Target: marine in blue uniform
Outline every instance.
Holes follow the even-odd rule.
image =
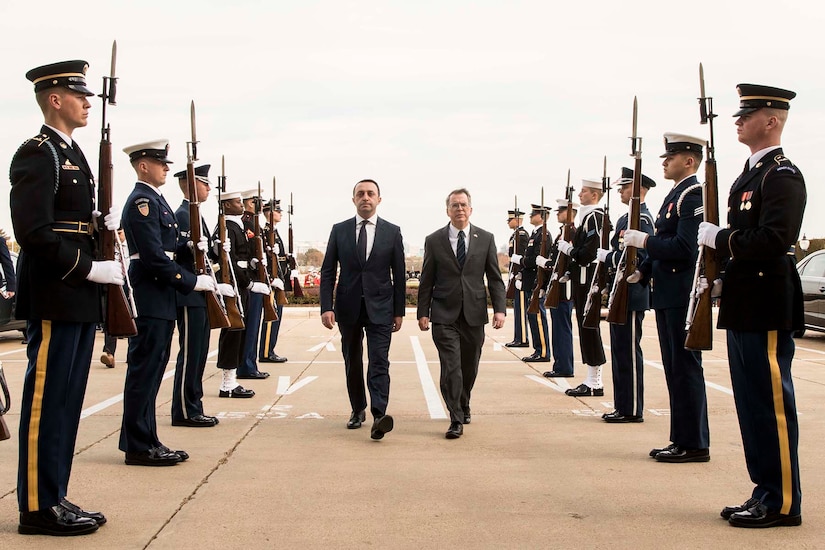
[[[740,84],[737,89],[740,95],[740,110],[735,114],[738,140],[749,147],[751,155],[743,172],[733,184],[728,199],[728,227],[723,229],[705,222],[701,225],[698,238],[700,244],[714,248],[727,261],[724,270],[718,326],[727,330],[727,344],[733,391],[748,471],[755,486],[750,497],[743,505],[724,508],[722,514],[735,527],[797,526],[801,524],[801,495],[797,447],[799,434],[791,367],[794,353],[793,332],[804,328],[802,291],[794,257],[794,245],[799,235],[807,197],[804,179],[798,168],[784,156],[780,139],[795,92],[762,85]]]
[[[505,344],[506,347],[529,347],[527,313],[527,303],[528,297],[522,284],[520,289],[514,285],[513,292],[514,324],[514,336],[512,341]],[[522,217],[525,213],[520,210],[508,210],[508,227],[513,230],[508,243],[508,256],[515,254],[524,254],[530,237],[526,230],[522,226]],[[521,267],[511,262],[510,271],[510,277],[517,277]]]
[[[218,423],[218,418],[203,414],[203,377],[209,349],[210,329],[204,292],[176,293],[179,351],[176,362],[171,409],[172,426],[211,427]],[[187,170],[175,174],[184,197],[183,202],[174,213],[180,234],[175,261],[183,269],[195,275],[195,259],[191,246],[199,246],[206,252],[212,249],[209,230],[201,216],[201,243],[192,243],[190,215],[190,193]],[[211,183],[208,178],[210,164],[194,167],[195,179],[196,201],[201,204],[208,198]]]
[[[610,423],[634,423],[643,421],[644,401],[644,358],[641,346],[642,328],[645,313],[650,307],[650,289],[648,285],[632,284],[629,288],[629,295],[627,316],[624,324],[611,323],[609,327],[611,347],[611,360],[614,395],[614,411],[602,415],[603,421]],[[599,261],[605,262],[610,272],[614,274],[621,261],[624,246],[624,234],[628,226],[628,214],[624,214],[617,222],[614,235],[611,240],[611,250],[598,249]],[[640,193],[640,230],[651,236],[654,234],[653,219],[645,203],[645,197],[648,190],[657,184],[650,178],[642,174]],[[622,203],[629,204],[632,194],[633,170],[623,167],[621,178],[616,182]],[[643,248],[637,251],[637,259],[641,264],[647,253]]]
[[[674,181],[674,186],[666,196],[655,221],[655,237],[638,230],[625,230],[624,245],[647,249],[647,256],[638,268],[645,278],[653,277],[653,307],[655,311],[663,366],[670,399],[670,445],[649,451],[650,456],[661,462],[707,462],[710,458],[706,391],[700,352],[687,350],[684,346],[686,335],[685,322],[698,250],[695,239],[703,215],[702,188],[695,175],[702,160],[703,139],[684,135],[667,133],[664,137],[666,150],[663,156],[664,178]]]
[[[12,158],[10,170],[10,209],[15,234],[21,247],[18,265],[17,318],[27,319],[28,359],[20,405],[19,460],[17,492],[20,514],[18,530],[20,534],[79,535],[93,532],[107,520],[101,513],[84,511],[66,499],[76,439],[94,343],[96,324],[102,321],[100,284],[123,284],[124,275],[118,261],[95,261],[95,189],[93,173],[72,134],[75,129],[86,126],[90,104],[87,97],[95,94],[86,87],[85,74],[89,64],[79,60],[55,63],[30,70],[25,77],[34,83],[34,91],[45,122],[37,135],[25,141]],[[106,215],[106,228],[118,228],[119,214]]]
[[[138,180],[123,209],[122,223],[130,254],[129,274],[138,314],[136,321],[137,335],[129,339],[123,406],[124,410],[119,447],[125,454],[125,463],[131,465],[158,466],[174,465],[189,458],[185,451],[173,451],[161,443],[158,437],[155,412],[157,396],[170,355],[172,337],[177,316],[176,292],[187,294],[193,291],[216,290],[215,283],[209,275],[197,276],[174,261],[180,235],[174,212],[158,189],[165,184],[168,169],[168,140],[143,143],[124,148],[136,173]]]
[[[270,252],[276,258],[277,262],[268,262],[268,269],[273,288],[288,291],[292,291],[292,280],[290,276],[289,262],[285,246],[275,226],[281,221],[282,211],[279,200],[274,199],[263,205],[262,211],[267,220],[267,224],[263,230],[264,246],[268,246],[270,233],[274,232],[274,250]],[[274,321],[264,321],[261,326],[260,342],[258,356],[258,362],[281,363],[287,362],[287,358],[279,355],[275,352],[283,313],[283,304],[275,304],[278,319]],[[270,216],[274,226],[269,225]]]

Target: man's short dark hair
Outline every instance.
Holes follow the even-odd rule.
[[[378,196],[380,197],[381,196],[380,187],[376,181],[371,179],[363,179],[356,183],[354,187],[353,188],[353,197],[355,194],[355,188],[361,183],[367,182],[372,183],[375,185],[378,192]]]

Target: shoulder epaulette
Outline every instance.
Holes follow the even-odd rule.
[[[677,206],[677,216],[681,217],[681,205],[686,196],[691,192],[697,189],[701,190],[702,184],[700,183],[696,183],[686,188],[680,195],[677,201],[676,208]],[[693,216],[696,216],[704,212],[704,206],[703,204],[693,212]]]

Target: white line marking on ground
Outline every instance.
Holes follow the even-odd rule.
[[[431,375],[428,367],[426,358],[418,336],[411,336],[410,338],[419,376],[421,382],[422,388],[429,412],[432,419],[447,419],[448,417],[442,404],[441,399]]]

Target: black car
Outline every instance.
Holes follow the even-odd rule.
[[[804,300],[804,308],[805,328],[811,330],[825,332],[825,250],[819,250],[810,254],[798,262],[797,267],[801,280]],[[804,329],[794,335],[798,337],[804,335]]]
[[[17,320],[14,315],[16,299],[16,297],[8,298],[0,294],[0,331],[25,330],[26,324],[25,320]],[[13,264],[16,266],[17,258],[17,254],[14,252],[10,252]]]

